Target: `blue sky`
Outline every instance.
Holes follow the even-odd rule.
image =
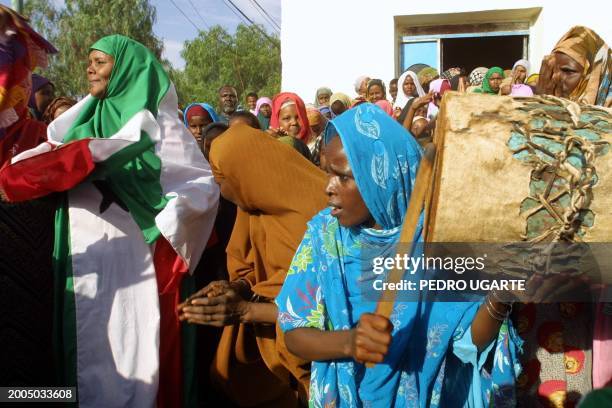
[[[179,10],[180,8],[198,28],[205,29],[214,25],[221,25],[231,32],[235,30],[236,26],[243,21],[228,8],[229,0],[149,0],[157,10],[157,19],[154,29],[156,35],[164,41],[164,56],[177,68],[184,68],[184,62],[180,56],[184,40],[191,40],[197,36],[197,30],[192,24]],[[250,19],[263,25],[269,33],[274,32],[271,25],[265,19],[255,6],[255,1],[280,25],[281,15],[281,6],[279,0],[232,0]],[[0,4],[11,6],[11,0],[0,0]],[[52,0],[56,5],[63,6],[64,0]]]
[[[184,41],[197,37],[197,31],[193,26],[177,9],[170,0],[150,0],[157,9],[157,22],[155,26],[155,32],[164,42],[164,55],[178,68],[183,68],[184,62],[179,55]],[[223,0],[173,0],[176,5],[186,13],[196,26],[203,29],[218,24],[233,32],[238,24],[242,22],[226,5]],[[268,32],[274,32],[270,25],[259,12],[251,0],[232,0],[249,18],[257,23],[263,24]],[[256,0],[280,26],[281,14],[280,0]],[[194,10],[195,5],[199,14]]]

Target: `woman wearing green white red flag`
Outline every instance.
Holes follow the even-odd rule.
[[[215,218],[219,194],[209,167],[195,141],[177,117],[177,97],[174,87],[155,56],[143,45],[124,36],[112,35],[101,39],[91,47],[87,72],[90,94],[49,125],[46,142],[13,158],[12,164],[0,170],[0,192],[5,200],[16,202],[38,198],[53,192],[66,192],[55,216],[54,271],[56,275],[56,343],[61,385],[77,386],[79,405],[95,407],[128,406],[181,406],[182,396],[180,326],[174,310],[178,300],[181,281],[185,273],[193,271],[208,240]]]

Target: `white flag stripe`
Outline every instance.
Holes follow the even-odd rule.
[[[83,107],[93,96],[88,95],[75,105],[70,108],[59,117],[50,123],[47,128],[47,138],[52,141],[59,142],[63,142],[64,137],[78,116]]]
[[[156,147],[156,151],[162,162],[161,184],[164,193],[170,200],[166,206],[156,217],[156,224],[163,235],[188,265],[191,274],[197,265],[211,233],[216,215],[219,197],[219,187],[213,180],[210,167],[197,145],[194,138],[179,119],[176,113],[177,99],[175,88],[172,84],[160,104],[157,121],[161,130],[161,142]]]
[[[77,375],[79,404],[81,408],[93,407],[151,407],[155,405],[158,383],[159,357],[159,305],[155,272],[149,247],[143,240],[132,239],[142,234],[128,212],[113,203],[102,215],[98,212],[103,195],[90,183],[83,183],[69,193],[69,214],[77,330]]]
[[[157,283],[151,250],[144,240],[142,233],[129,213],[113,203],[101,214],[102,194],[89,182],[83,182],[68,193],[71,250],[76,313],[77,377],[80,407],[154,407],[157,395],[159,372],[159,325],[160,315]],[[132,117],[116,134],[106,138],[91,138],[88,144],[94,162],[101,162],[130,145],[139,141],[143,131],[155,144],[155,151],[161,162],[160,186],[169,201],[155,219],[158,229],[187,264],[191,273],[197,265],[214,225],[219,197],[219,188],[213,179],[211,170],[190,133],[178,119],[176,90],[172,84],[158,109],[157,120],[150,111],[143,110]],[[48,126],[47,142],[15,158],[20,159],[50,152],[52,145],[60,146],[66,134],[91,96],[87,96]]]

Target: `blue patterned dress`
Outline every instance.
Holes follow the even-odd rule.
[[[330,209],[323,210],[310,221],[303,240],[294,257],[281,292],[276,300],[279,310],[279,324],[283,331],[306,327],[322,330],[346,330],[356,327],[361,314],[374,312],[377,301],[364,291],[375,277],[371,270],[373,257],[391,257],[395,255],[396,246],[421,155],[420,147],[406,131],[381,110],[370,104],[363,104],[335,118],[326,131],[326,142],[337,132],[341,139],[361,195],[381,230],[370,229],[360,226],[351,228],[343,227],[330,214]],[[350,359],[312,362],[310,405],[316,407],[447,407],[514,406],[514,380],[520,369],[515,362],[518,344],[512,328],[505,322],[496,341],[479,354],[471,341],[470,325],[481,303],[435,303],[397,301],[390,317],[393,326],[391,347],[383,363],[369,368]],[[421,241],[422,220],[420,220],[414,240]]]

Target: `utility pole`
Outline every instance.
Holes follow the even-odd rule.
[[[23,13],[23,5],[24,1],[22,0],[12,0],[12,8],[17,12],[21,14]]]

